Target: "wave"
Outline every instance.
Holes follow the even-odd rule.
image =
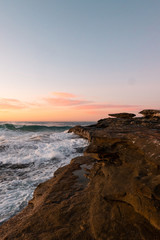
[[[0,127],[0,129],[8,130],[17,131],[21,131],[34,132],[45,131],[49,131],[62,132],[71,128],[71,126],[52,126],[36,125],[22,125],[6,124],[1,124]]]

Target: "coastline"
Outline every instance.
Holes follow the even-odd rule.
[[[23,210],[27,205],[29,200],[33,198],[34,191],[39,184],[53,177],[53,173],[60,167],[69,164],[70,160],[82,154],[84,148],[88,143],[88,141],[73,134],[69,134],[67,133],[69,129],[77,124],[72,122],[69,126],[68,123],[43,122],[38,122],[32,123],[28,122],[22,123],[4,123],[0,125],[0,156],[1,154],[0,163],[0,225]],[[83,122],[79,123],[83,125]]]
[[[0,239],[32,240],[52,240],[68,239],[78,240],[82,239],[87,240],[122,239],[144,239],[148,240],[152,239],[160,239],[160,152],[160,118],[156,116],[152,118],[139,117],[133,118],[108,118],[100,120],[97,124],[85,127],[78,126],[71,129],[69,131],[89,140],[90,144],[85,150],[83,156],[71,160],[70,164],[58,169],[54,174],[54,177],[38,186],[35,191],[32,199],[24,210],[0,226]]]

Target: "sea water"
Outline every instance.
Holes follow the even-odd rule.
[[[72,133],[68,133],[68,129],[76,125],[88,125],[93,123],[79,122],[79,123],[71,122],[18,122],[14,123],[8,122],[1,122],[0,125],[0,224],[1,224],[24,208],[32,197],[34,191],[38,184],[52,177],[56,169],[69,163],[72,158],[82,154],[83,150],[88,144],[87,140],[80,138]]]

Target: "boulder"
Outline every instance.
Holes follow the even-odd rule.
[[[143,117],[148,118],[159,117],[160,119],[160,110],[150,109],[144,109],[146,110],[142,110],[142,111],[138,113],[141,114],[143,115]]]
[[[113,114],[108,114],[109,116],[119,118],[129,119],[135,117],[136,115],[132,113],[117,113]]]

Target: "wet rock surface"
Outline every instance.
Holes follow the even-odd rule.
[[[5,223],[0,228],[0,239],[5,240],[18,239],[29,240],[59,240],[63,239],[74,240],[153,240],[160,240],[160,118],[153,119],[137,118],[108,118],[100,120],[97,124],[85,127],[77,126],[69,130],[89,140],[90,144],[84,151],[84,156],[73,159],[70,164],[57,170],[53,178],[39,185],[35,191],[33,198],[22,212]]]

